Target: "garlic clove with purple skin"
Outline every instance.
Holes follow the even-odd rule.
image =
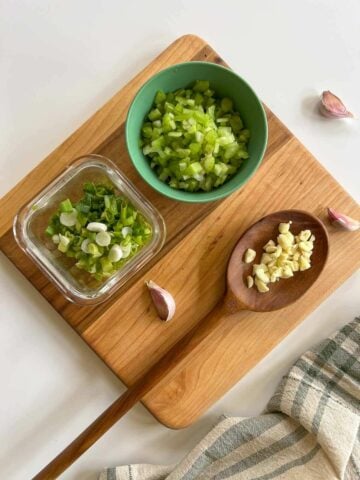
[[[168,321],[172,319],[175,313],[176,307],[175,301],[172,295],[166,290],[157,285],[156,283],[150,280],[151,281],[145,282],[148,288],[154,305],[159,317],[164,321]]]
[[[350,112],[347,109],[343,103],[338,97],[328,90],[323,92],[321,97],[320,110],[321,114],[329,118],[351,118],[355,116]]]
[[[329,219],[332,224],[340,227],[348,231],[356,231],[360,229],[360,222],[353,219],[331,208],[328,208],[328,217]]]

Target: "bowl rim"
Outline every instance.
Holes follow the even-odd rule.
[[[125,141],[128,154],[133,165],[140,177],[152,188],[164,196],[171,199],[187,203],[206,203],[222,199],[230,195],[247,183],[251,179],[258,169],[264,157],[268,141],[268,125],[267,116],[262,102],[253,89],[246,80],[231,69],[212,62],[202,61],[188,61],[175,64],[165,68],[150,77],[139,89],[133,99],[129,107],[125,124]],[[223,71],[239,80],[248,88],[259,104],[261,117],[263,121],[265,137],[260,154],[248,177],[235,185],[231,188],[225,191],[221,190],[222,186],[226,185],[227,182],[218,188],[208,192],[188,192],[181,190],[173,189],[163,181],[162,184],[170,189],[164,191],[145,176],[139,169],[131,154],[129,146],[130,140],[130,122],[135,110],[135,104],[138,98],[147,87],[150,82],[152,82],[165,73],[177,68],[184,66],[195,65],[205,65]]]

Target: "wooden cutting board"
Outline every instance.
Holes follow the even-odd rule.
[[[269,128],[269,142],[265,159],[258,172],[246,186],[222,202],[193,205],[177,203],[159,195],[141,180],[130,163],[124,141],[124,123],[129,104],[141,85],[156,72],[172,64],[192,60],[202,60],[225,64],[214,50],[201,39],[191,34],[178,39],[121,90],[70,137],[44,160],[0,201],[0,248],[17,267],[126,385],[131,385],[183,335],[211,310],[224,291],[224,276],[227,259],[241,232],[256,220],[271,211],[293,208],[307,210],[325,220],[325,210],[328,205],[355,217],[360,217],[359,208],[355,202],[278,119],[267,109]],[[94,307],[82,307],[69,303],[15,244],[12,232],[12,224],[15,213],[79,156],[89,153],[99,153],[113,160],[160,211],[165,219],[168,232],[166,245],[151,265],[145,267],[130,283],[107,302]],[[330,258],[319,282],[297,303],[279,312],[262,314],[241,312],[230,333],[222,336],[220,328],[194,353],[191,366],[183,370],[164,387],[159,388],[144,399],[144,403],[157,419],[169,427],[180,428],[192,423],[260,360],[351,274],[360,266],[359,233],[349,234],[329,226],[330,242]],[[152,279],[172,292],[177,301],[177,313],[172,322],[164,323],[157,318],[144,284],[145,279]]]

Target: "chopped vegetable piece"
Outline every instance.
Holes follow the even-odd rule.
[[[247,145],[250,135],[249,130],[245,129],[239,114],[234,108],[233,100],[226,97],[216,97],[207,80],[197,80],[192,88],[180,89],[174,92],[166,93],[158,91],[155,97],[153,107],[148,114],[142,127],[140,143],[142,147],[144,155],[148,156],[150,165],[160,180],[167,183],[173,188],[191,192],[202,191],[210,191],[222,185],[232,177],[240,168],[244,159],[248,159]]]
[[[303,271],[311,268],[311,263],[310,258],[313,252],[315,237],[310,230],[304,230],[294,237],[290,230],[292,222],[285,223],[280,223],[278,227],[279,233],[277,237],[278,246],[273,240],[269,240],[263,248],[265,252],[261,255],[261,264],[254,264],[252,270],[252,276],[247,276],[246,283],[250,289],[255,282],[258,292],[265,293],[269,291],[268,284],[277,282],[278,280],[290,278],[294,276],[294,272]],[[255,259],[256,252],[251,249],[247,249],[244,256],[244,262],[249,263]]]
[[[71,212],[73,211],[73,207],[71,201],[68,199],[67,199],[60,203],[60,211],[63,212]]]
[[[252,276],[248,275],[246,281],[247,279],[247,286],[248,288],[252,288],[254,284],[254,280]]]
[[[51,236],[55,235],[55,230],[53,226],[51,225],[50,225],[46,228],[45,233],[50,236]]]
[[[86,238],[86,239],[82,241],[81,246],[81,250],[85,253],[89,253],[88,248],[89,242],[90,244],[90,239]],[[55,241],[54,243],[56,243]],[[54,239],[53,240],[54,242]]]
[[[123,227],[121,231],[123,237],[127,237],[125,236],[130,235],[132,234],[132,228],[127,226],[128,227]]]
[[[123,256],[123,252],[120,246],[116,244],[112,246],[109,252],[109,260],[112,262],[118,262]]]
[[[106,185],[88,182],[83,185],[84,196],[74,205],[68,198],[60,203],[58,211],[51,218],[45,232],[59,251],[73,259],[77,268],[87,271],[91,276],[100,281],[112,275],[121,268],[126,262],[140,251],[150,240],[152,236],[152,230],[151,226],[139,211],[126,198],[116,194],[113,188]]]
[[[63,235],[59,234],[59,240],[58,247],[59,251],[63,252],[64,253],[68,250],[69,242],[70,244],[70,239],[67,237]]]
[[[106,247],[107,246],[111,243],[111,235],[107,232],[98,232],[96,235],[96,243],[100,246]]]
[[[65,226],[70,227],[75,225],[77,220],[77,212],[75,209],[70,212],[62,212],[60,215],[60,223]]]
[[[103,223],[97,222],[91,222],[87,225],[87,229],[92,232],[105,232],[107,229],[107,225]]]
[[[256,256],[256,251],[250,248],[248,248],[245,253],[244,258],[245,263],[249,263],[253,262]]]

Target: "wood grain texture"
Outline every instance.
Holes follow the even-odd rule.
[[[0,201],[0,248],[29,280],[90,346],[127,385],[132,385],[178,340],[212,309],[224,292],[226,261],[242,231],[271,211],[296,208],[311,212],[325,221],[325,207],[332,206],[354,217],[360,216],[358,206],[342,188],[268,109],[269,141],[266,156],[258,172],[245,187],[220,203],[191,205],[176,203],[156,193],[139,178],[130,163],[124,144],[124,123],[128,106],[140,86],[154,73],[172,64],[190,60],[223,61],[203,40],[195,36],[186,36],[178,39],[141,72]],[[112,159],[161,212],[167,224],[168,236],[166,245],[152,266],[148,266],[108,302],[95,307],[80,307],[66,301],[34,265],[14,244],[11,227],[15,213],[78,156],[88,153],[99,153]],[[302,300],[281,311],[266,314],[241,312],[226,332],[221,330],[193,353],[191,363],[178,373],[172,381],[164,383],[145,397],[144,404],[161,422],[175,429],[191,424],[260,360],[352,273],[360,265],[359,233],[351,234],[329,227],[330,255],[319,285],[305,294]],[[172,292],[177,300],[177,314],[172,322],[164,323],[158,320],[144,285],[145,279],[152,279]]]

